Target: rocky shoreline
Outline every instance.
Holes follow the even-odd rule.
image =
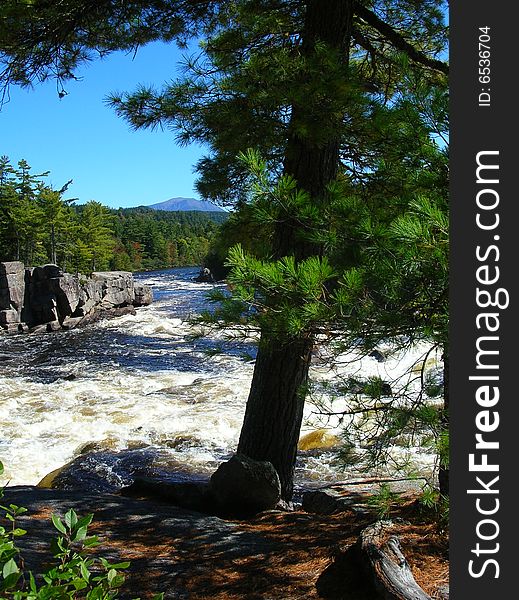
[[[379,520],[373,507],[364,499],[363,510],[355,510],[356,502],[328,514],[320,512],[269,510],[248,518],[227,518],[206,513],[190,506],[181,506],[166,494],[135,493],[101,494],[78,490],[41,489],[30,485],[5,488],[5,499],[29,510],[17,519],[17,524],[29,533],[18,541],[27,568],[39,573],[48,565],[50,540],[56,535],[51,523],[51,514],[63,515],[71,507],[80,515],[95,513],[91,533],[99,535],[101,544],[95,551],[113,562],[132,561],[127,583],[121,591],[120,598],[150,597],[155,593],[164,592],[167,599],[268,600],[282,598],[287,600],[328,598],[338,600],[373,600],[397,597],[401,600],[430,600],[436,598],[449,599],[448,587],[443,581],[446,575],[445,564],[441,573],[436,573],[432,594],[425,593],[416,582],[396,538],[412,526],[407,520],[415,513],[413,495],[393,513],[397,523]],[[418,535],[432,535],[432,526],[418,525]],[[430,557],[426,553],[418,563],[417,574]],[[353,492],[345,485],[343,492],[347,497]]]
[[[85,325],[107,316],[117,316],[133,311],[138,307],[150,304],[153,299],[151,288],[135,282],[132,273],[123,271],[103,272],[94,272],[89,277],[62,272],[58,266],[51,264],[27,269],[21,262],[0,262],[0,330],[9,333],[54,331]]]

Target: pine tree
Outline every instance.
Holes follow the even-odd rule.
[[[98,202],[94,201],[89,201],[82,209],[80,213],[79,248],[79,253],[76,258],[76,267],[78,271],[85,272],[90,272],[107,268],[112,254],[115,243],[113,236],[112,223],[112,218],[110,212],[102,205]]]
[[[61,188],[61,190],[55,190],[48,186],[39,185],[38,194],[36,200],[42,212],[42,225],[47,230],[48,238],[48,253],[49,259],[52,264],[58,264],[58,250],[63,250],[63,254],[67,253],[65,249],[67,243],[70,238],[72,213],[66,209],[73,200],[63,200],[62,196],[72,181],[70,181]]]

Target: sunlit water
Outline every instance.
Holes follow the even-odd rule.
[[[145,466],[155,475],[165,478],[172,472],[208,474],[236,448],[252,373],[256,349],[252,340],[225,344],[215,335],[193,340],[189,318],[208,306],[204,295],[214,286],[194,282],[198,269],[176,269],[137,275],[137,279],[153,287],[154,304],[138,309],[137,314],[105,321],[82,329],[46,334],[0,336],[0,458],[6,467],[6,477],[10,485],[36,484],[47,474],[87,451],[97,451],[93,467],[117,488],[130,482],[132,473]],[[302,453],[298,461],[297,476],[299,484],[344,479],[346,475],[337,463],[335,451],[315,451]],[[416,357],[405,356],[379,364],[373,357],[339,366],[342,371],[367,375],[408,367]],[[303,434],[323,425],[337,433],[337,421],[320,420],[315,414],[315,407],[307,404]],[[312,373],[314,381],[328,381],[334,372],[317,357]],[[423,453],[419,461],[425,467],[431,463],[432,457]]]

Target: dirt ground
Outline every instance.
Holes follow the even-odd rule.
[[[37,572],[48,563],[48,541],[54,535],[49,522],[51,513],[63,514],[71,506],[80,514],[95,513],[91,533],[98,534],[102,543],[96,552],[110,559],[132,561],[120,598],[149,598],[158,591],[164,591],[166,599],[189,600],[289,600],[322,598],[332,600],[376,600],[378,596],[357,562],[354,547],[360,531],[374,520],[373,516],[361,516],[348,512],[324,516],[297,511],[289,513],[276,511],[267,512],[247,521],[229,521],[157,503],[114,496],[98,496],[32,488],[9,488],[7,501],[29,508],[29,513],[21,519],[20,525],[30,533],[20,540],[27,566]],[[440,587],[448,582],[448,536],[438,532],[434,523],[428,522],[418,511],[414,499],[410,498],[392,509],[390,517],[396,524],[395,534],[399,535],[403,551],[419,584],[434,599]]]

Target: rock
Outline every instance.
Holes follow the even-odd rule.
[[[24,304],[25,296],[25,271],[23,263],[17,261],[0,263],[0,326],[7,330],[12,329],[11,324],[19,323]]]
[[[54,331],[58,329],[67,329],[87,324],[108,316],[118,316],[122,314],[134,313],[134,307],[150,304],[153,300],[151,288],[139,283],[136,294],[132,273],[128,272],[96,272],[89,278],[62,272],[58,265],[49,264],[33,268],[25,269],[21,262],[0,263],[0,327],[9,333],[29,330],[35,332]]]
[[[38,325],[29,329],[31,333],[47,333],[60,330],[62,325],[56,320]]]
[[[369,353],[369,357],[376,358],[374,359],[378,362],[383,362],[386,360],[386,356],[381,352],[378,350],[376,349]]]
[[[120,307],[133,304],[135,297],[133,276],[131,272],[117,271],[112,272],[96,272],[92,273],[91,278],[94,282],[101,283],[101,296],[102,294],[101,305],[102,308]]]
[[[65,317],[65,318],[61,325],[62,329],[66,330],[74,328],[79,325],[82,321],[84,317]]]
[[[271,463],[264,461],[255,461],[241,454],[236,454],[229,461],[222,463],[210,478],[210,488],[222,511],[237,515],[247,515],[274,508],[281,497],[281,487],[279,477]]]
[[[357,514],[362,515],[370,513],[370,508],[365,502],[360,494],[352,493],[345,493],[341,490],[329,488],[325,489],[309,491],[302,494],[302,507],[306,512],[323,515],[328,515],[340,512],[351,511]]]
[[[80,300],[80,294],[81,290],[80,286],[79,279],[71,274],[65,273],[59,278],[53,279],[49,281],[50,290],[55,294],[58,314],[60,322],[63,322],[65,318],[72,316],[78,308]]]
[[[194,280],[195,282],[208,283],[213,283],[215,280],[209,268],[205,267],[200,270],[200,271],[198,275]]]
[[[20,319],[20,315],[17,310],[13,309],[8,309],[0,311],[0,325],[6,325],[14,323],[18,323]]]
[[[134,291],[135,297],[134,302],[134,306],[147,306],[153,302],[153,295],[152,291],[150,287],[146,285],[138,283],[134,283]]]
[[[316,449],[327,449],[332,448],[340,444],[339,438],[325,429],[318,429],[308,433],[300,438],[298,445],[298,449],[304,451]]]
[[[381,483],[388,484],[391,491],[402,494],[410,492],[419,493],[422,489],[423,480],[413,479],[368,479],[364,480],[335,484],[315,490],[307,491],[302,494],[302,507],[305,511],[317,514],[327,515],[340,512],[351,511],[359,516],[376,513],[376,509],[369,502],[369,498],[379,493]]]
[[[131,485],[122,489],[121,494],[125,496],[139,498],[156,499],[167,502],[176,506],[208,514],[217,514],[218,512],[210,487],[208,480],[200,481],[162,482],[147,478],[136,477]]]

